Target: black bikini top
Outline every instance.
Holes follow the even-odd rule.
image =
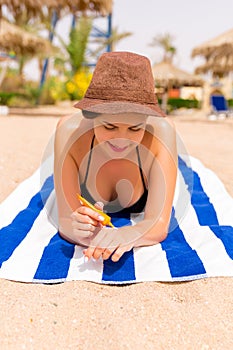
[[[123,207],[110,204],[106,204],[104,207],[104,211],[108,213],[112,216],[125,215],[127,215],[131,213],[139,213],[143,211],[145,207],[147,201],[148,193],[145,182],[142,170],[140,156],[138,146],[136,146],[136,150],[137,154],[139,169],[141,177],[144,190],[144,191],[142,195],[138,200],[138,201],[131,205],[131,206],[123,208]],[[92,196],[89,191],[86,185],[87,180],[91,161],[92,156],[92,152],[94,144],[95,135],[94,134],[91,144],[87,167],[84,181],[80,186],[81,191],[81,195],[91,203],[93,204],[97,202]]]

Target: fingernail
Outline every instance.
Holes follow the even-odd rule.
[[[84,256],[84,263],[87,263],[89,260],[90,259],[86,256]]]
[[[106,219],[102,216],[100,214],[98,217],[98,220],[103,221]]]

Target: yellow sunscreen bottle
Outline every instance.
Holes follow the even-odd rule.
[[[81,204],[85,206],[90,208],[101,215],[102,216],[104,217],[104,221],[101,221],[101,222],[104,226],[106,225],[110,226],[114,228],[113,224],[111,222],[111,217],[107,215],[107,214],[100,210],[96,208],[89,202],[84,198],[81,195],[77,194],[79,200]]]

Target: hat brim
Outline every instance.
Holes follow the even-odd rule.
[[[118,101],[108,102],[105,100],[101,100],[85,98],[75,104],[74,107],[79,109],[88,111],[96,113],[114,114],[127,113],[131,113],[144,114],[150,116],[162,117],[166,117],[166,115],[160,108],[158,104],[153,104],[147,105],[130,102],[126,102]]]

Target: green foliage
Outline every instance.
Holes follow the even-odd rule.
[[[9,108],[10,107],[18,107],[25,108],[34,106],[34,105],[28,96],[20,95],[17,95],[13,96],[9,99],[7,104]]]
[[[192,108],[200,108],[200,103],[198,100],[194,99],[190,99],[174,98],[169,98],[167,102],[168,107],[168,111],[170,112],[176,109],[183,108],[191,109]],[[160,105],[162,102],[162,101],[160,98],[159,101]]]
[[[69,99],[69,95],[66,93],[65,88],[65,82],[63,81],[58,77],[56,77],[52,76],[52,77],[47,78],[40,95],[40,99],[39,100],[40,104],[53,104],[57,101],[61,101]]]
[[[58,37],[62,45],[68,54],[69,56],[69,62],[71,65],[72,70],[72,74],[73,74],[79,70],[82,66],[84,61],[85,61],[85,54],[88,42],[89,36],[92,26],[92,20],[87,17],[83,16],[79,18],[76,27],[71,30],[69,37],[69,42],[67,45],[62,38],[63,37]],[[59,63],[61,66],[61,59]],[[65,63],[65,59],[63,62]]]
[[[17,96],[17,93],[11,92],[5,92],[1,91],[0,94],[0,105],[8,105],[9,100],[13,97]]]
[[[39,95],[38,83],[33,81],[25,81],[22,76],[21,76],[14,70],[9,70],[1,86],[0,97],[0,104],[10,106],[35,106]]]

